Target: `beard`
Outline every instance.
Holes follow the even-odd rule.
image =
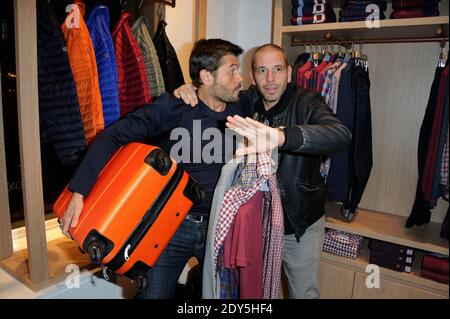
[[[233,103],[238,102],[239,98],[239,93],[237,92],[241,89],[241,85],[232,90],[226,88],[215,82],[212,88],[212,95],[218,100],[224,103]]]
[[[257,83],[256,84],[256,88],[263,100],[268,103],[273,103],[271,104],[278,102],[283,94],[286,88],[286,86],[282,86],[279,91],[274,94],[270,94],[266,92],[262,86]]]

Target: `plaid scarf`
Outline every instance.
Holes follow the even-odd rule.
[[[284,252],[284,227],[283,210],[276,175],[274,174],[268,178],[268,181],[270,192],[266,192],[267,198],[265,198],[264,212],[263,219],[264,250],[263,269],[263,299],[276,299],[280,298],[281,272],[282,260]]]

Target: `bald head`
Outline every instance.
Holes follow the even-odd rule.
[[[251,74],[252,84],[256,86],[257,91],[262,95],[264,105],[267,110],[274,106],[278,102],[285,91],[288,85],[291,81],[292,68],[288,63],[285,52],[282,48],[272,44],[267,44],[258,48],[254,53],[252,59],[252,70]]]
[[[256,62],[257,56],[261,54],[273,52],[277,52],[281,53],[284,57],[285,63],[286,68],[289,64],[287,58],[286,53],[282,48],[274,44],[265,44],[256,49],[252,56],[251,67],[252,65],[252,70],[254,73],[256,66]]]

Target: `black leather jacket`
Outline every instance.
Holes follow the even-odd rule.
[[[298,88],[293,84],[289,84],[278,105],[274,106],[277,110],[274,115],[261,114],[261,99],[254,88],[250,88],[248,92],[251,103],[251,110],[253,117],[259,121],[264,122],[266,115],[271,118],[271,126],[275,127],[286,126],[286,142],[279,150],[279,158],[277,175],[286,222],[287,220],[298,238],[302,236],[307,228],[325,214],[324,206],[326,198],[322,177],[320,173],[321,158],[337,152],[350,144],[351,138],[351,133],[332,113],[320,95],[310,90]]]

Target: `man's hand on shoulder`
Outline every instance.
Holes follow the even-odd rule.
[[[196,93],[197,89],[193,84],[185,84],[174,90],[173,95],[177,98],[183,100],[183,102],[194,107],[199,103],[198,98]]]

